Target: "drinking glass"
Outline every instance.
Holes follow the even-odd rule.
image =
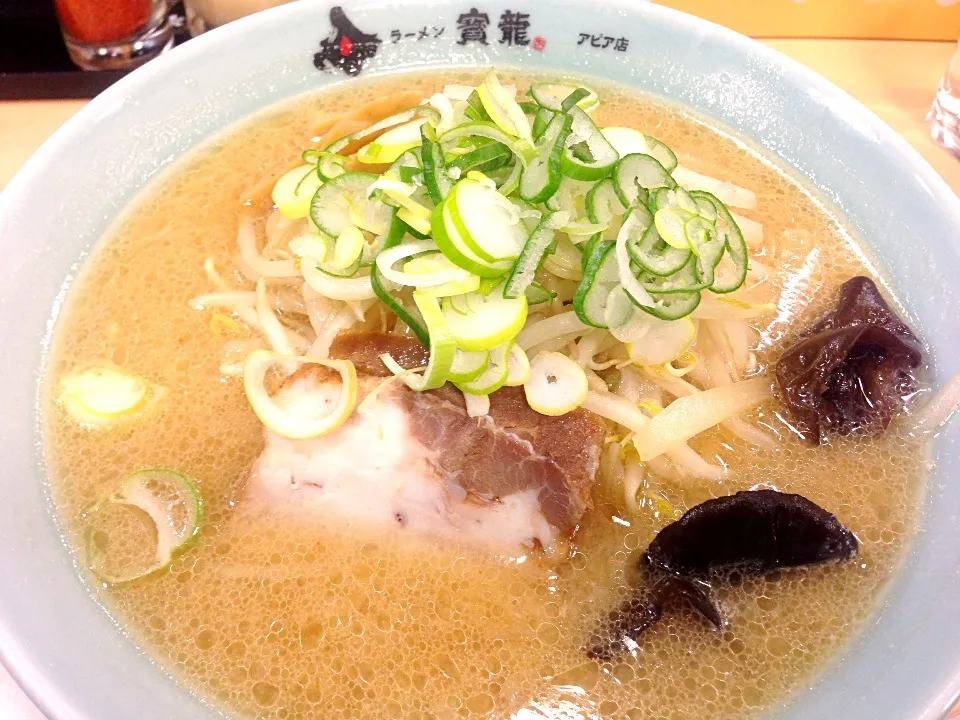
[[[134,68],[159,55],[173,45],[173,33],[167,18],[168,8],[167,0],[54,0],[66,46],[73,62],[84,70],[118,70]]]
[[[927,116],[927,120],[930,126],[932,139],[956,156],[960,157],[960,45],[955,49],[939,87],[932,106]]]

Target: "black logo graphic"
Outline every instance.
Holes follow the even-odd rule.
[[[330,10],[331,34],[320,42],[320,51],[314,54],[314,64],[316,68],[322,70],[339,68],[351,76],[359,75],[365,62],[376,54],[381,41],[378,35],[363,33],[349,20],[340,6],[335,6]]]

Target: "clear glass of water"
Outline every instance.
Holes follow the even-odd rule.
[[[940,83],[934,102],[927,116],[927,120],[930,126],[932,139],[956,156],[960,158],[960,45],[957,46],[949,63],[943,78]]]

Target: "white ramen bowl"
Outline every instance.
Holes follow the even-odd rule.
[[[148,182],[185,152],[256,111],[296,95],[351,80],[348,72],[361,71],[363,76],[437,66],[490,64],[599,76],[671,100],[728,127],[789,167],[843,216],[908,309],[911,322],[927,345],[935,386],[960,369],[960,283],[960,208],[954,194],[905,142],[866,109],[826,81],[784,57],[726,29],[654,5],[626,0],[520,0],[514,3],[370,0],[349,3],[349,44],[334,37],[328,0],[291,4],[232,24],[192,41],[133,73],[90,103],[44,145],[0,196],[0,362],[5,378],[0,387],[0,658],[49,718],[60,720],[208,718],[220,716],[159,669],[113,622],[81,579],[52,512],[42,459],[37,400],[48,338],[79,262]],[[953,703],[960,684],[960,534],[956,530],[960,493],[960,429],[956,423],[934,442],[935,467],[927,484],[920,529],[874,617],[813,685],[770,713],[780,718],[940,718]],[[498,24],[506,9],[528,14],[529,27],[508,24],[506,43]]]

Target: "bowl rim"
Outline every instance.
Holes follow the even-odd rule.
[[[254,33],[259,26],[274,23],[309,12],[307,4],[291,2],[239,19],[194,38],[131,72],[91,100],[57,129],[21,166],[0,194],[0,229],[6,215],[14,210],[20,198],[33,183],[38,181],[44,168],[69,149],[72,137],[102,117],[113,113],[127,96],[151,84],[156,77],[169,75],[193,60],[204,56],[234,38]],[[857,115],[884,144],[890,146],[912,173],[915,180],[925,185],[936,201],[960,223],[960,200],[947,183],[906,139],[850,94],[800,62],[758,41],[719,24],[675,9],[647,2],[637,3],[630,0],[604,0],[605,7],[623,12],[625,17],[653,16],[706,33],[734,48],[739,54],[756,57],[794,77],[802,84]],[[63,720],[78,717],[71,708],[70,692],[62,692],[58,679],[48,674],[29,647],[5,618],[0,617],[0,662],[35,705],[51,720]],[[960,666],[958,662],[948,683],[926,703],[926,710],[918,720],[941,719],[960,698]],[[327,9],[336,4],[336,0],[310,3],[312,10]],[[449,0],[417,0],[416,5],[450,5]],[[377,0],[361,0],[352,7],[362,5],[397,5]],[[834,661],[850,650],[854,638],[832,656]],[[378,70],[370,75],[386,75],[390,69]],[[908,543],[901,560],[913,551]],[[586,9],[588,0],[583,0],[581,8]],[[452,62],[450,67],[467,65]]]

